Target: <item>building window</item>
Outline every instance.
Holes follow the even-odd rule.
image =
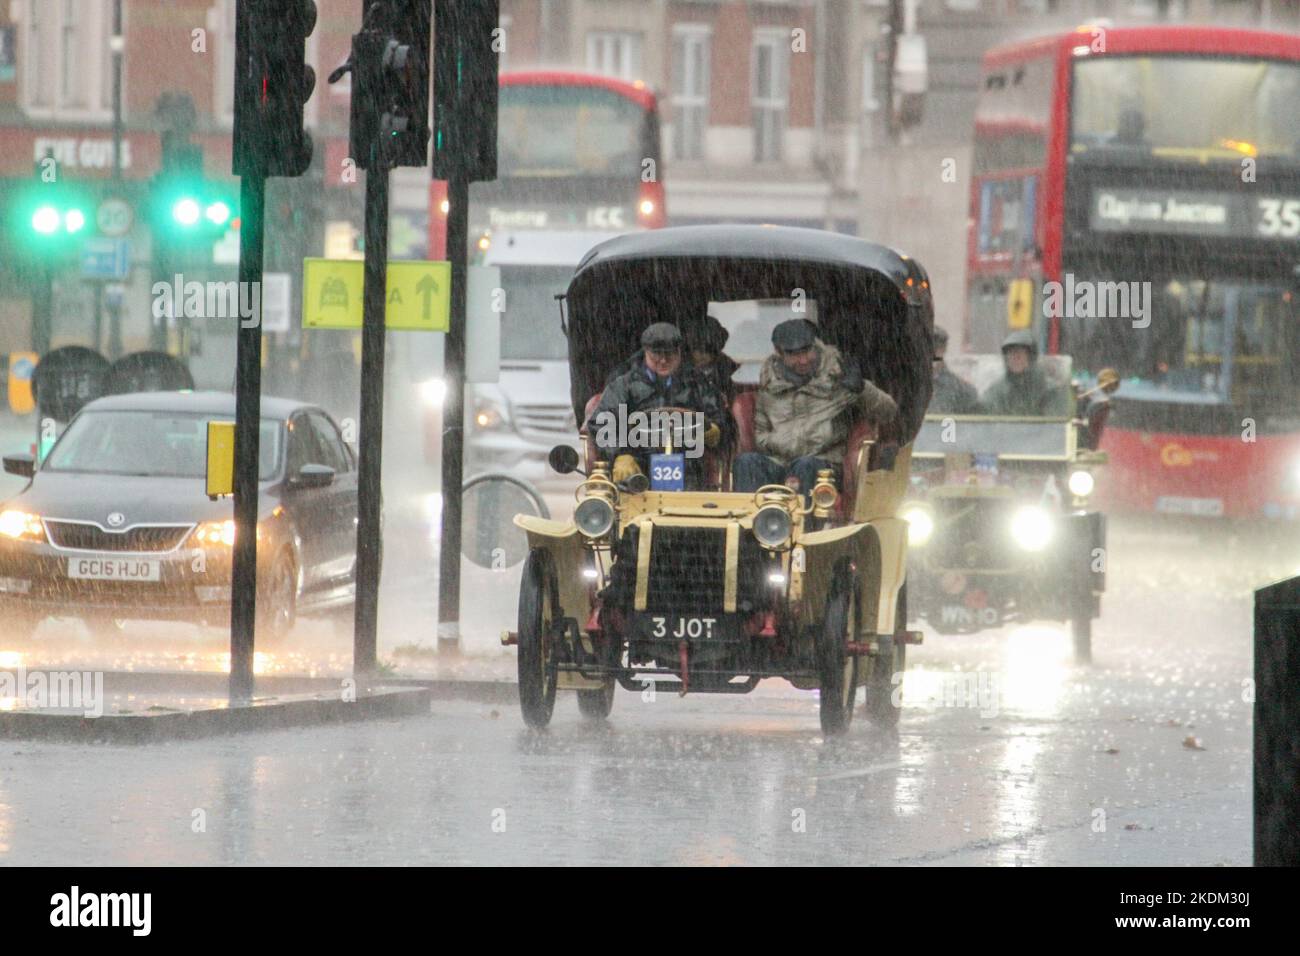
[[[679,25],[674,31],[672,74],[672,103],[674,126],[674,158],[680,160],[697,160],[705,158],[705,133],[708,121],[708,95],[710,80],[710,34],[707,27],[696,25]]]
[[[72,119],[102,118],[111,111],[111,57],[109,46],[112,24],[111,0],[28,0],[20,7],[25,23],[22,57],[25,62],[23,104],[26,110],[34,114]]]
[[[783,32],[761,32],[756,35],[754,43],[752,90],[752,111],[754,134],[754,156],[756,162],[779,162],[782,158],[787,106],[788,74],[788,34]]]
[[[641,38],[639,34],[618,32],[594,32],[587,35],[587,66],[590,70],[608,76],[630,81],[639,77],[640,71]]]

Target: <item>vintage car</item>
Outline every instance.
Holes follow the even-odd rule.
[[[1096,383],[1072,383],[1069,356],[1045,356],[1037,361],[1050,383],[1068,394],[1061,406],[1077,408],[1077,416],[1052,418],[928,413],[913,446],[911,486],[900,513],[909,525],[909,611],[940,633],[970,633],[1020,621],[1070,621],[1076,661],[1091,661],[1091,623],[1100,613],[1100,598],[1105,586],[1106,530],[1104,515],[1089,507],[1096,471],[1106,463],[1105,453],[1096,451],[1109,407],[1104,400],[1119,384],[1112,370],[1102,370]],[[949,368],[983,393],[1004,371],[1001,355],[968,355],[948,359]]]
[[[782,677],[800,689],[819,689],[821,727],[828,734],[845,731],[852,718],[857,687],[865,684],[867,711],[882,723],[895,723],[906,644],[917,637],[906,630],[904,582],[908,528],[897,512],[908,487],[911,440],[920,427],[929,398],[932,303],[927,274],[917,262],[888,248],[825,231],[763,226],[701,226],[664,229],[619,237],[594,248],[579,265],[564,298],[575,419],[586,422],[612,372],[637,350],[641,330],[661,319],[675,320],[689,340],[689,324],[734,307],[757,322],[774,304],[815,321],[821,338],[855,359],[867,378],[896,398],[900,414],[877,435],[864,419],[851,427],[842,482],[822,471],[809,501],[782,483],[746,493],[731,490],[731,464],[737,454],[753,449],[756,391],[741,382],[732,405],[736,436],[729,446],[705,451],[701,486],[693,490],[664,490],[683,483],[673,469],[652,468],[647,481],[615,484],[588,434],[584,468],[570,445],[555,448],[551,466],[583,475],[571,521],[518,515],[530,545],[522,577],[517,631],[503,633],[503,643],[518,645],[519,692],[524,719],[534,727],[549,723],[557,690],[575,690],[582,714],[602,719],[610,712],[616,685],[642,692],[652,683],[686,692],[746,693],[765,678]],[[682,435],[661,428],[662,454],[682,446]]]

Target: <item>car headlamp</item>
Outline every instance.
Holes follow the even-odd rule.
[[[4,510],[0,515],[0,534],[13,539],[41,541],[45,539],[44,529],[39,516],[18,510]]]
[[[903,506],[900,515],[908,524],[908,540],[909,546],[918,547],[925,545],[932,536],[934,529],[934,519],[929,509],[920,504],[912,503]]]
[[[203,522],[198,525],[192,535],[194,542],[200,546],[216,546],[233,547],[236,535],[236,526],[233,520]],[[257,529],[257,540],[261,540],[263,536],[260,524]]]
[[[574,521],[580,531],[589,538],[603,537],[611,530],[615,517],[614,506],[604,497],[593,496],[585,499],[576,506],[574,513]]]
[[[1042,506],[1030,505],[1021,508],[1014,513],[1011,524],[1011,533],[1014,540],[1023,550],[1034,552],[1042,551],[1051,540],[1054,532],[1054,524],[1051,516]]]
[[[419,384],[420,395],[424,404],[432,408],[442,409],[446,395],[446,382],[441,378],[432,378]]]
[[[473,407],[472,426],[479,431],[493,431],[508,428],[510,424],[510,416],[507,402],[504,397],[496,394],[482,394],[480,389],[480,394],[476,395]]]
[[[1068,487],[1072,495],[1081,498],[1086,497],[1091,494],[1095,486],[1094,476],[1086,470],[1076,470],[1069,475],[1068,482]]]
[[[762,507],[754,515],[752,527],[755,537],[763,547],[770,549],[779,549],[788,544],[791,536],[793,523],[789,511],[783,506],[774,504]]]

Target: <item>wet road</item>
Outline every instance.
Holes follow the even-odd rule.
[[[552,729],[540,735],[525,729],[514,705],[436,703],[430,716],[394,722],[135,748],[0,742],[0,863],[597,863],[1249,864],[1251,706],[1243,683],[1251,676],[1250,589],[1300,566],[1295,544],[1275,535],[1221,526],[1129,521],[1113,525],[1109,593],[1095,636],[1096,666],[1073,668],[1067,636],[1056,625],[1029,626],[963,638],[931,636],[910,654],[903,714],[896,734],[858,719],[845,739],[821,738],[814,696],[773,682],[749,697],[644,696],[620,691],[609,724],[586,724],[562,695]],[[498,592],[479,601],[508,609],[513,602]]]

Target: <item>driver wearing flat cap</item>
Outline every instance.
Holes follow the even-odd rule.
[[[641,337],[642,348],[606,385],[601,400],[585,426],[603,457],[613,458],[612,479],[620,484],[637,473],[649,473],[649,456],[655,449],[618,444],[626,430],[610,426],[634,413],[669,408],[679,408],[703,414],[705,447],[716,447],[729,423],[719,390],[691,365],[683,361],[683,337],[676,325],[660,321],[646,328]],[[702,459],[688,457],[685,462],[689,484],[698,488],[703,482]]]
[[[813,322],[794,318],[778,324],[771,335],[775,353],[767,358],[761,371],[755,411],[755,451],[739,455],[734,464],[733,483],[735,491],[755,491],[763,485],[785,483],[809,495],[816,482],[817,470],[830,468],[840,480],[849,429],[859,416],[880,426],[895,419],[898,408],[892,397],[865,379],[851,359],[836,348],[819,340]]]

